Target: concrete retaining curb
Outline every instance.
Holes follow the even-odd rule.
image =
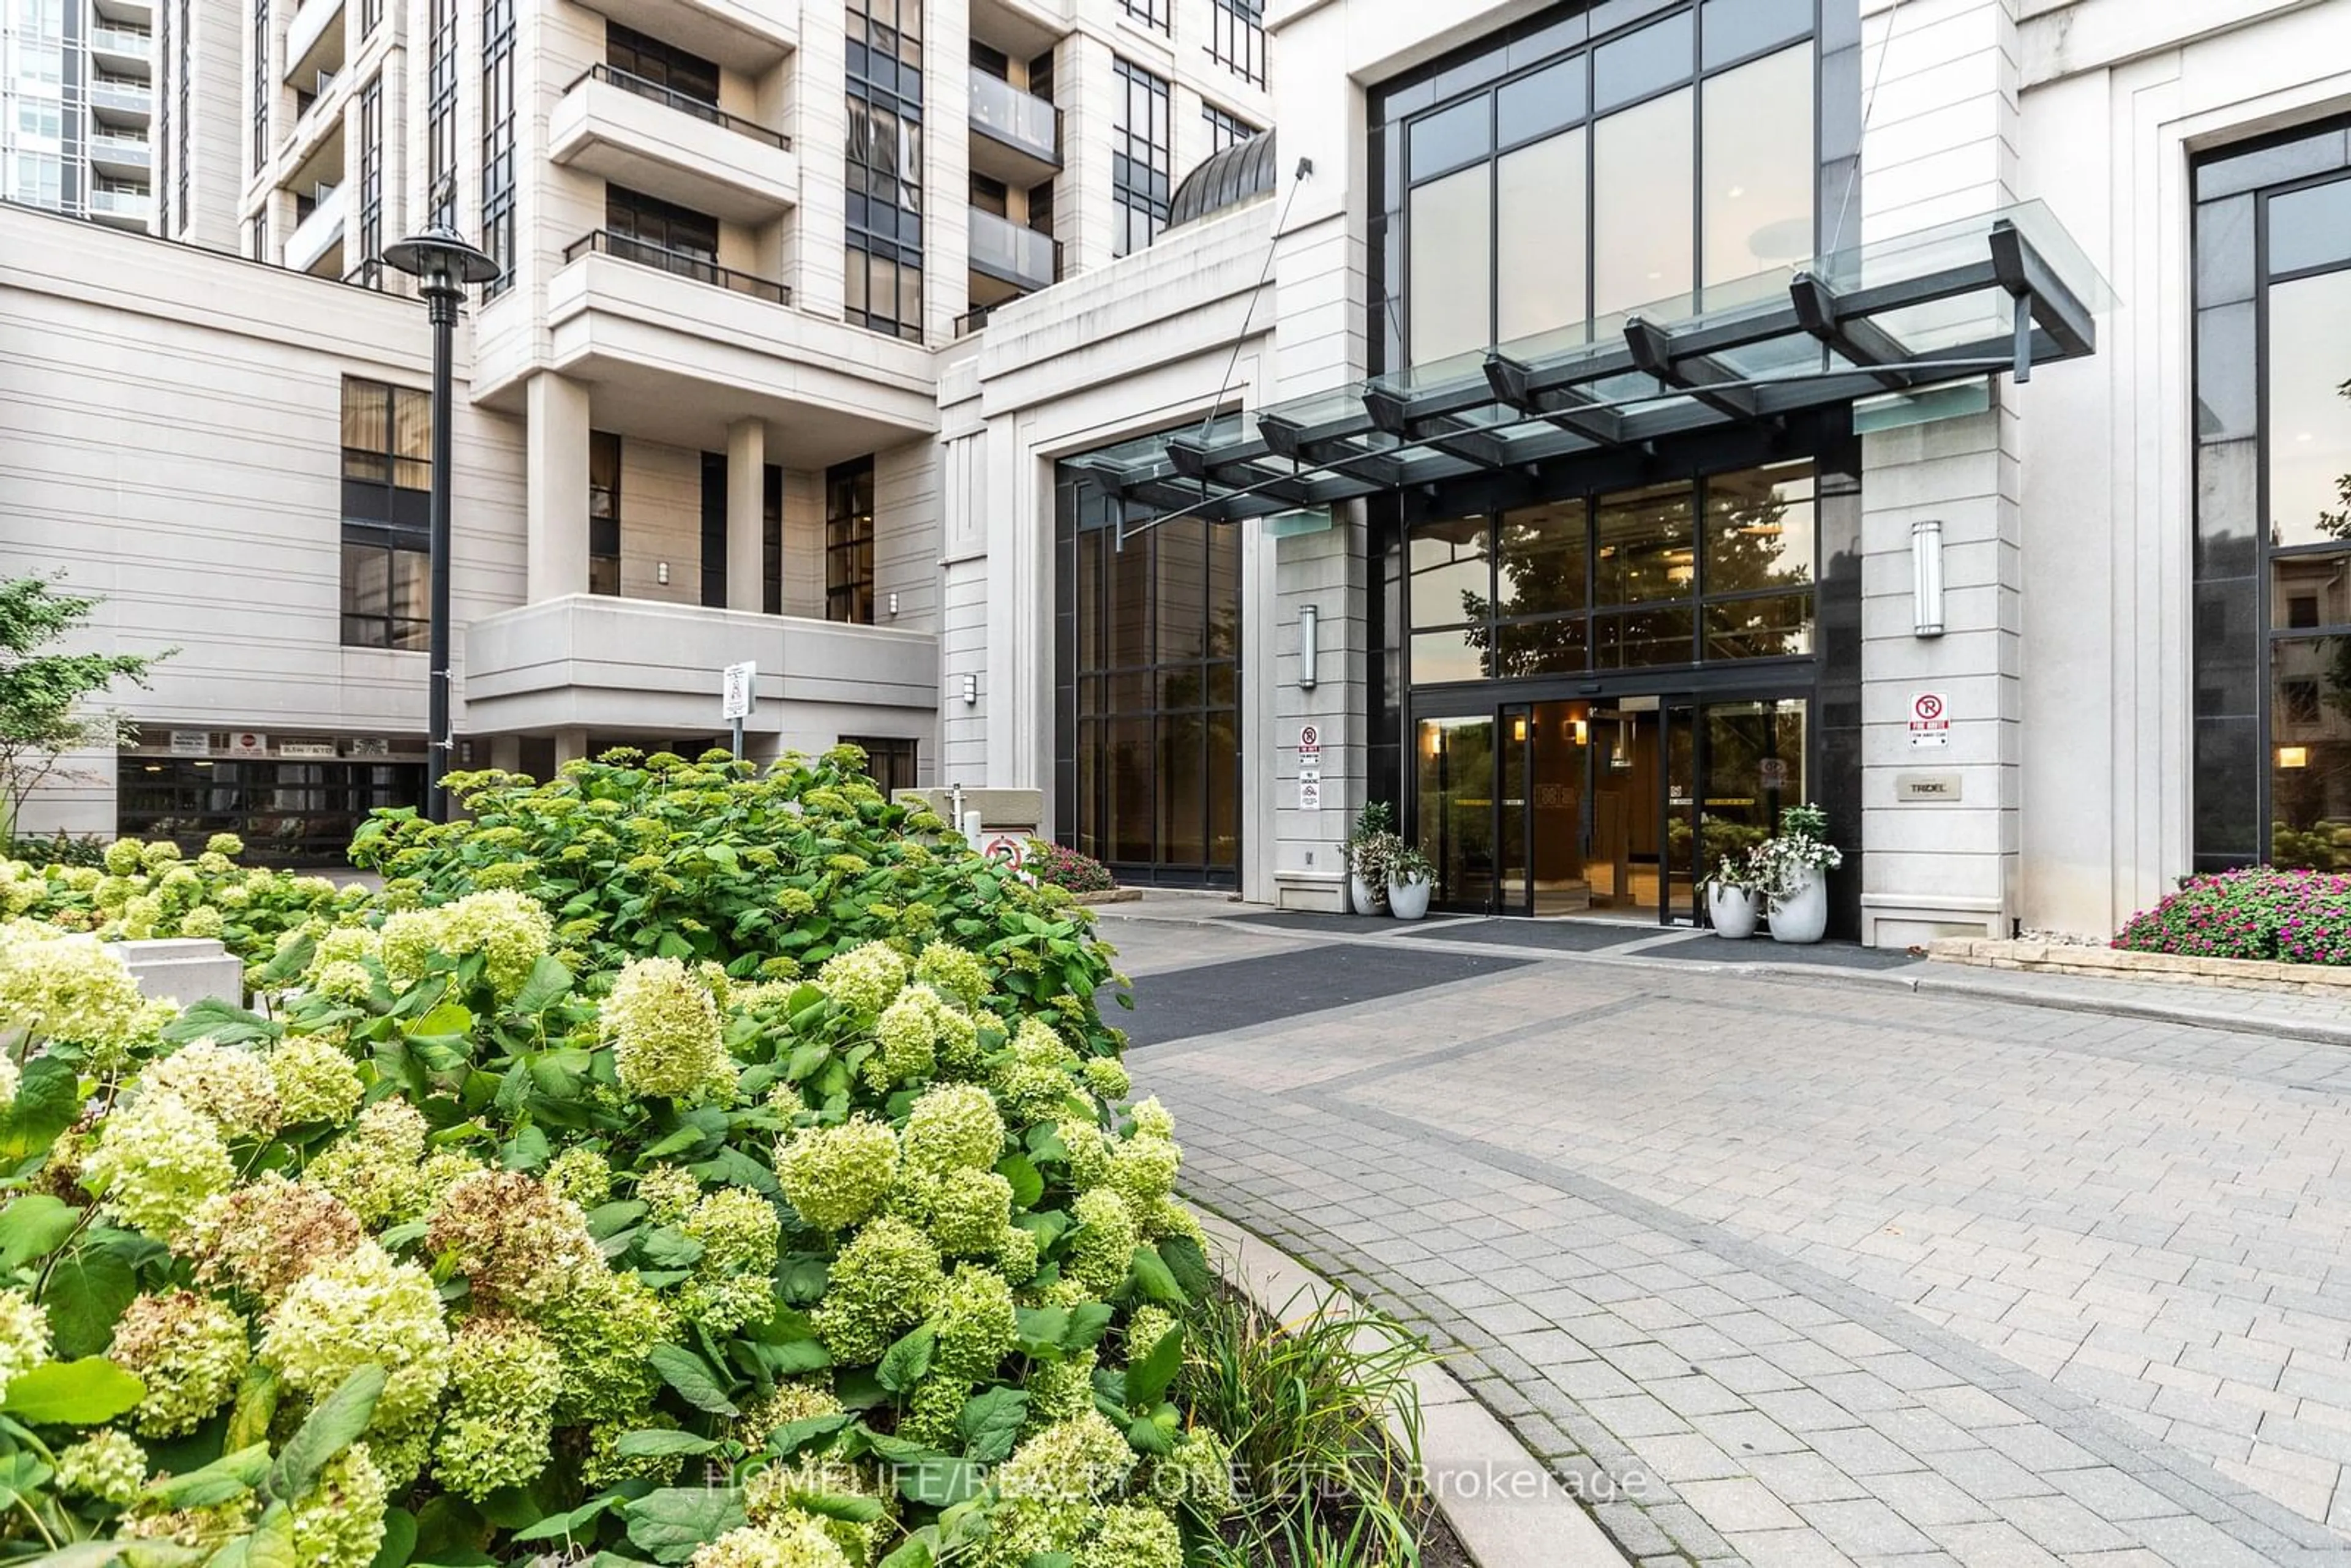
[[[2199,987],[2309,996],[2351,1004],[2351,969],[2308,964],[2181,956],[2021,939],[1947,938],[1932,942],[1928,956],[1937,962],[2009,970],[2091,977],[2118,977]]]
[[[167,1000],[184,1008],[199,1000],[216,998],[241,1006],[243,999],[243,964],[216,939],[141,939],[107,945],[110,950],[125,963],[145,998]]]
[[[1421,1452],[1437,1508],[1479,1568],[1627,1568],[1628,1561],[1558,1478],[1442,1366],[1432,1364],[1416,1370],[1422,1411]],[[1305,1300],[1347,1301],[1345,1291],[1255,1234],[1194,1205],[1226,1276],[1262,1311],[1278,1318],[1295,1314]]]

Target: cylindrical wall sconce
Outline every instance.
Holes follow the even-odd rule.
[[[1945,632],[1943,542],[1943,523],[1939,520],[1925,520],[1914,523],[1912,534],[1914,577],[1914,632],[1920,638],[1940,637]]]
[[[1299,685],[1301,689],[1312,690],[1317,683],[1317,668],[1319,661],[1319,611],[1317,605],[1308,604],[1301,606],[1300,612],[1300,667]]]
[[[962,699],[967,706],[976,706],[978,699],[978,683],[977,674],[973,673],[966,673],[962,678]]]

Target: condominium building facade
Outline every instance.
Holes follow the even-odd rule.
[[[118,227],[144,231],[151,222],[155,169],[153,135],[156,88],[156,0],[13,0],[0,11],[0,199],[84,217]]]
[[[1835,930],[1882,946],[2028,925],[2101,935],[2189,872],[2252,862],[2351,866],[2351,763],[2332,690],[2346,549],[2335,480],[2351,471],[2351,0],[2148,7],[2130,0],[1288,0],[1262,15],[1223,0],[859,0],[783,7],[726,0],[267,0],[246,10],[167,0],[164,54],[158,244],[0,209],[0,355],[36,367],[0,420],[0,562],[59,569],[108,599],[109,639],[182,651],[129,706],[148,728],[44,821],[94,831],[188,831],[214,807],[265,830],[339,766],[332,818],[412,789],[423,734],[422,308],[372,259],[400,233],[449,220],[505,266],[460,332],[457,501],[459,759],[539,770],[601,746],[715,740],[720,667],[759,665],[753,753],[859,739],[891,782],[1038,789],[1050,831],[1138,882],[1229,888],[1268,904],[1338,908],[1353,814],[1384,800],[1437,865],[1443,904],[1476,913],[1696,919],[1698,878],[1807,800],[1829,811]]]

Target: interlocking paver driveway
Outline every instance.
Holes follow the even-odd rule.
[[[1429,1332],[1476,1392],[1584,1492],[1629,1556],[1708,1563],[2351,1565],[2351,1050],[2205,1028],[1896,989],[1591,963],[1571,957],[1445,981],[1377,1000],[1139,1049],[1132,1064],[1186,1127],[1188,1189]],[[1144,1010],[1210,963],[1223,989],[1296,972],[1300,942],[1114,917],[1105,925],[1137,969]]]

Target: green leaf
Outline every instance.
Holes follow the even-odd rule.
[[[57,1057],[43,1055],[24,1065],[15,1098],[0,1110],[0,1166],[13,1166],[48,1150],[57,1136],[81,1113],[78,1083],[74,1066]]]
[[[655,1347],[647,1359],[667,1385],[695,1407],[714,1414],[735,1416],[741,1413],[715,1373],[702,1358],[680,1345],[665,1344]]]
[[[48,1364],[17,1375],[7,1383],[0,1412],[28,1425],[97,1426],[135,1408],[146,1391],[139,1378],[101,1356],[90,1356],[73,1361]]]
[[[1217,1275],[1196,1240],[1187,1236],[1172,1235],[1161,1238],[1156,1249],[1178,1284],[1192,1301],[1209,1300],[1218,1287]]]
[[[30,1450],[19,1449],[12,1452],[0,1453],[0,1509],[12,1507],[21,1499],[32,1499],[53,1478],[53,1469]]]
[[[408,1028],[405,1032],[412,1040],[420,1037],[446,1040],[461,1040],[471,1034],[475,1020],[472,1012],[461,1003],[448,1000],[436,1007]]]
[[[871,1523],[882,1518],[884,1511],[883,1501],[877,1498],[854,1494],[794,1490],[790,1495],[790,1506],[812,1514],[854,1524]]]
[[[501,1164],[509,1170],[528,1172],[546,1166],[550,1155],[549,1142],[544,1131],[535,1124],[526,1124],[518,1129],[513,1137],[500,1146]]]
[[[49,1316],[57,1354],[69,1360],[101,1354],[111,1342],[115,1324],[138,1293],[135,1271],[129,1259],[117,1250],[85,1244],[53,1265],[41,1298]]]
[[[746,1522],[739,1490],[734,1489],[672,1488],[653,1491],[629,1506],[627,1530],[628,1539],[663,1563],[681,1563],[698,1548]]]
[[[161,1501],[172,1510],[214,1507],[246,1495],[260,1484],[268,1472],[271,1458],[266,1443],[257,1443],[231,1453],[202,1468],[181,1475],[165,1477],[147,1486],[141,1495]]]
[[[1131,1409],[1146,1409],[1156,1406],[1182,1366],[1184,1336],[1181,1324],[1169,1327],[1140,1358],[1131,1356],[1124,1373],[1124,1401]]]
[[[936,1331],[927,1324],[908,1333],[887,1349],[876,1369],[876,1375],[883,1387],[894,1394],[905,1394],[928,1372],[936,1345]]]
[[[1114,1316],[1114,1309],[1110,1304],[1097,1301],[1085,1301],[1078,1304],[1071,1312],[1070,1327],[1062,1337],[1061,1343],[1071,1353],[1079,1354],[1097,1344]]]
[[[1174,1450],[1175,1438],[1172,1422],[1164,1422],[1155,1415],[1134,1418],[1126,1427],[1126,1437],[1131,1447],[1141,1453],[1163,1457]],[[1161,1410],[1172,1410],[1171,1406],[1162,1406]]]
[[[560,960],[550,955],[542,956],[537,961],[511,1006],[513,1012],[527,1015],[537,1015],[567,996],[574,984],[574,975]]]
[[[823,1369],[832,1364],[830,1354],[820,1342],[810,1339],[778,1344],[763,1344],[757,1347],[758,1359],[771,1377],[789,1377]]]
[[[615,1491],[606,1493],[568,1511],[550,1515],[517,1531],[512,1538],[517,1542],[561,1538],[569,1540],[581,1528],[627,1500],[623,1494]]]
[[[249,1363],[229,1420],[225,1444],[234,1451],[256,1445],[266,1448],[266,1437],[281,1399],[282,1383],[275,1370],[257,1360]]]
[[[1172,1307],[1181,1307],[1187,1304],[1186,1296],[1166,1264],[1156,1251],[1148,1247],[1137,1247],[1133,1256],[1129,1279],[1129,1287],[1147,1299]]]
[[[589,1211],[586,1217],[587,1227],[591,1237],[601,1240],[625,1228],[646,1213],[649,1207],[641,1200],[628,1199],[609,1202]]]
[[[386,1509],[383,1539],[370,1568],[405,1568],[414,1550],[418,1533],[417,1517],[404,1508],[395,1506]]]
[[[899,1493],[915,1503],[943,1509],[975,1496],[985,1487],[983,1469],[965,1459],[935,1458],[896,1467]]]
[[[68,1205],[49,1194],[31,1194],[17,1198],[0,1213],[0,1273],[5,1273],[46,1257],[61,1246],[72,1234],[85,1210]]]
[[[833,1435],[848,1425],[852,1417],[845,1413],[807,1418],[788,1423],[769,1435],[766,1447],[778,1455],[788,1457],[811,1442]]]
[[[928,1531],[909,1537],[880,1562],[877,1568],[936,1568],[937,1561],[933,1546],[925,1537]]]
[[[649,1265],[661,1269],[688,1268],[699,1260],[705,1250],[703,1244],[674,1227],[664,1226],[644,1232],[638,1239],[637,1250]]]
[[[796,1047],[789,1057],[785,1075],[788,1082],[800,1082],[819,1070],[827,1061],[831,1053],[831,1045],[820,1042],[807,1042]]]
[[[1057,1360],[1061,1357],[1064,1340],[1071,1329],[1071,1315],[1067,1308],[1016,1308],[1019,1349],[1032,1358]]]
[[[1029,1400],[1026,1391],[1016,1387],[999,1385],[987,1389],[967,1400],[957,1419],[957,1432],[963,1442],[965,1458],[976,1464],[994,1464],[1009,1456],[1026,1417]]]
[[[1044,1183],[1034,1164],[1020,1155],[1007,1155],[995,1167],[998,1174],[1003,1176],[1011,1186],[1015,1207],[1028,1208],[1039,1201],[1044,1191]]]
[[[303,1568],[295,1542],[291,1511],[284,1500],[269,1503],[247,1541],[246,1568]]]
[[[779,1276],[781,1294],[786,1301],[797,1306],[810,1306],[820,1300],[829,1283],[829,1262],[822,1255],[803,1253],[786,1258]]]
[[[182,1044],[204,1037],[223,1045],[245,1044],[278,1038],[283,1032],[283,1026],[218,998],[204,998],[190,1005],[159,1032],[166,1041]]]
[[[365,1430],[386,1384],[386,1370],[371,1362],[352,1372],[327,1398],[317,1405],[282,1450],[269,1474],[266,1490],[270,1497],[290,1503],[308,1495],[325,1468]]]
[[[635,1458],[707,1454],[720,1447],[716,1440],[674,1429],[651,1428],[630,1431],[620,1436],[616,1443],[616,1451],[620,1458]]]

